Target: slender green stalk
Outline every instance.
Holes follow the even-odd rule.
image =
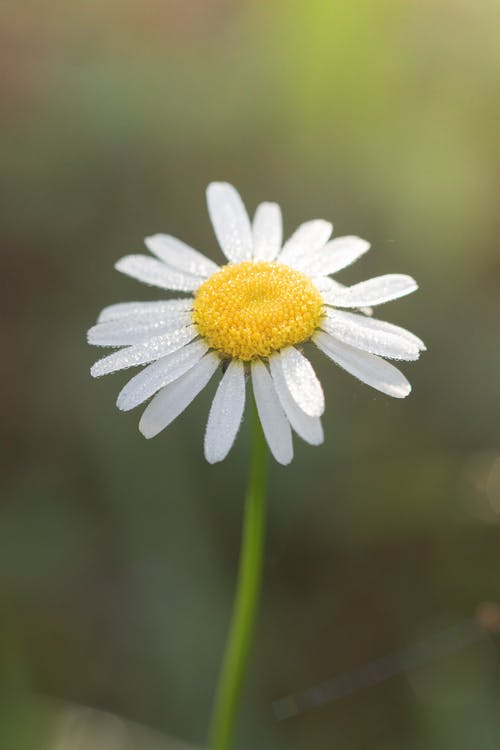
[[[242,685],[249,654],[260,594],[262,573],[265,519],[265,505],[267,462],[267,448],[255,405],[253,412],[252,445],[252,454],[246,499],[236,596],[230,628],[221,672],[216,692],[210,731],[210,749],[215,750],[229,750],[240,700]]]

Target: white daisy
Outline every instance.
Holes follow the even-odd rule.
[[[205,434],[205,457],[211,464],[223,460],[231,448],[243,417],[247,374],[251,378],[256,405],[268,446],[278,463],[288,464],[293,456],[292,429],[307,442],[316,446],[324,440],[320,418],[325,408],[323,389],[310,363],[300,348],[310,340],[329,358],[363,382],[388,395],[403,399],[412,389],[404,375],[384,358],[415,361],[425,346],[419,338],[401,327],[370,317],[372,307],[416,291],[417,283],[407,275],[387,274],[347,287],[329,277],[353,263],[369,249],[369,242],[351,235],[330,240],[333,225],[323,220],[306,221],[282,246],[282,218],[277,203],[260,203],[251,224],[238,192],[228,183],[211,183],[207,190],[208,209],[217,239],[228,262],[221,267],[175,237],[159,234],[146,238],[145,245],[154,256],[130,255],[119,260],[115,267],[124,274],[161,289],[190,294],[186,296],[152,302],[126,302],[105,308],[87,335],[90,344],[119,348],[94,364],[90,372],[95,377],[138,365],[148,365],[125,385],[117,399],[118,408],[128,411],[153,397],[141,417],[139,428],[147,439],[157,435],[185,410],[217,371],[223,374],[212,403]]]

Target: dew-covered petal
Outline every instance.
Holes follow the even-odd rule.
[[[325,307],[326,317],[334,319],[340,316],[346,321],[348,320],[359,325],[375,330],[390,332],[405,339],[413,344],[421,351],[425,351],[426,347],[423,341],[416,335],[404,328],[388,322],[373,318],[367,319],[366,316],[351,312],[336,310],[330,307]]]
[[[157,259],[149,257],[145,255],[130,255],[122,258],[115,264],[115,268],[119,271],[146,284],[170,290],[179,291],[195,291],[203,282],[203,278],[199,276],[195,276],[187,273],[174,270]]]
[[[158,359],[179,349],[198,336],[196,327],[192,325],[153,337],[142,343],[121,349],[97,361],[91,368],[91,376],[97,377],[123,369],[148,363]]]
[[[220,364],[220,358],[213,353],[208,353],[192,368],[184,375],[163,388],[156,394],[143,413],[139,425],[140,432],[147,438],[152,438],[164,429],[180,415],[206,386]]]
[[[217,238],[221,248],[228,260],[235,263],[251,260],[253,247],[252,231],[247,212],[239,194],[232,185],[224,182],[212,182],[207,189],[207,201],[210,218]]]
[[[401,274],[387,274],[364,281],[340,291],[323,294],[326,303],[337,307],[360,307],[381,304],[406,295],[416,290],[418,286],[414,279],[409,276]]]
[[[312,280],[314,284],[320,293],[325,296],[329,295],[336,294],[348,288],[346,285],[338,281],[327,276],[317,276],[311,273]]]
[[[313,277],[313,283],[322,295],[326,305],[327,303],[327,298],[341,290],[345,290],[349,287],[327,276],[323,276],[321,277]],[[366,306],[358,308],[364,315],[372,316],[373,312],[373,308]]]
[[[312,445],[320,445],[324,439],[324,435],[320,417],[310,417],[302,411],[292,397],[285,381],[281,365],[280,355],[276,354],[269,358],[269,363],[272,377],[275,388],[282,407],[292,427],[299,436],[306,442]]]
[[[158,234],[145,238],[145,243],[148,249],[162,261],[172,268],[178,271],[201,277],[206,278],[219,270],[219,266],[205,256],[182,241],[172,236],[164,234]]]
[[[179,329],[192,323],[192,313],[186,311],[172,314],[166,318],[162,317],[157,314],[153,316],[131,316],[99,323],[91,328],[87,334],[88,343],[93,345],[114,347],[131,345],[143,342],[153,336],[162,334],[166,332]]]
[[[402,373],[394,366],[377,356],[360,350],[341,342],[324,332],[318,330],[313,336],[312,340],[323,353],[351,374],[372,387],[388,395],[398,398],[405,398],[411,392],[411,385]]]
[[[144,402],[162,388],[180,377],[194,366],[201,359],[208,349],[208,345],[201,339],[190,343],[173,353],[165,356],[149,365],[129,381],[118,395],[117,405],[120,410],[127,411]]]
[[[313,220],[301,224],[284,245],[282,250],[278,257],[279,262],[289,264],[299,257],[313,253],[324,246],[327,242],[333,230],[332,223],[322,220]]]
[[[345,268],[353,263],[369,250],[371,244],[365,240],[355,236],[345,236],[336,238],[330,241],[322,248],[316,251],[311,255],[300,256],[293,264],[294,267],[311,275],[327,276],[337,272]]]
[[[420,350],[424,344],[418,338],[406,330],[378,320],[355,314],[331,309],[327,309],[326,316],[321,323],[321,328],[336,338],[345,343],[374,354],[396,359],[407,360],[418,360]]]
[[[102,310],[98,318],[98,323],[105,322],[122,318],[134,318],[140,321],[145,318],[154,319],[158,317],[166,319],[167,317],[174,316],[179,312],[190,311],[193,307],[193,297],[186,297],[167,300],[142,302],[131,302],[119,303],[108,306]]]
[[[282,240],[282,219],[280,207],[277,203],[264,202],[258,206],[255,214],[252,227],[253,235],[253,254],[254,260],[261,261],[270,261],[274,260],[280,251]]]
[[[303,412],[313,417],[321,416],[325,408],[325,401],[322,387],[309,360],[295,348],[291,346],[280,352],[281,365],[285,381],[292,397]]]
[[[211,406],[205,434],[204,446],[206,460],[212,464],[223,460],[229,452],[233,444],[240,426],[243,414],[245,402],[245,374],[243,362],[235,359],[230,362],[219,385]]]
[[[253,389],[258,412],[264,433],[271,452],[277,462],[283,465],[289,464],[293,457],[293,449],[291,428],[281,405],[270,375],[265,365],[259,360],[253,360],[251,370]]]

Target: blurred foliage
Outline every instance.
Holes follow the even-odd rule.
[[[347,283],[387,272],[406,272],[420,280],[421,292],[383,311],[424,338],[430,351],[408,370],[415,391],[406,402],[395,402],[366,388],[319,358],[316,365],[327,392],[326,443],[317,450],[298,443],[291,468],[273,466],[264,598],[240,732],[240,747],[265,749],[486,750],[500,746],[497,640],[493,639],[281,724],[273,720],[272,701],[405,646],[440,627],[469,618],[482,600],[499,600],[500,532],[500,446],[498,424],[499,261],[494,196],[498,162],[494,117],[498,88],[498,9],[492,1],[440,0],[403,3],[391,0],[246,1],[77,0],[3,4],[0,13],[3,272],[4,464],[0,513],[0,748],[40,750],[47,720],[35,696],[50,696],[104,709],[197,744],[203,741],[230,610],[235,576],[248,441],[246,424],[228,461],[211,468],[202,459],[202,433],[212,392],[204,393],[180,420],[154,441],[146,442],[137,431],[137,414],[119,414],[113,402],[126,374],[92,383],[87,370],[96,354],[86,346],[84,333],[102,307],[115,301],[154,298],[154,292],[116,274],[112,263],[123,254],[140,251],[143,236],[165,230],[220,258],[205,210],[203,192],[210,179],[226,179],[237,186],[252,211],[259,200],[276,200],[283,205],[287,233],[303,220],[317,216],[333,220],[338,234],[360,234],[373,242],[371,256],[342,276]]]

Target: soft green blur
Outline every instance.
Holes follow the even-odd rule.
[[[296,458],[289,469],[272,465],[264,592],[252,666],[241,718],[238,747],[244,750],[491,750],[500,747],[498,638],[493,637],[280,724],[273,718],[272,700],[300,691],[474,616],[482,601],[500,602],[499,263],[495,198],[498,12],[493,1],[444,0],[363,2],[359,0],[255,1],[26,0],[3,4],[0,16],[1,61],[2,300],[4,469],[0,510],[0,748],[9,750],[87,750],[77,731],[55,745],[53,700],[93,706],[193,744],[203,743],[233,597],[249,440],[246,422],[229,459],[212,468],[202,458],[203,431],[215,381],[176,423],[154,440],[146,442],[137,429],[138,413],[121,414],[113,404],[127,373],[92,382],[88,367],[101,353],[85,345],[85,333],[102,307],[114,302],[162,296],[115,272],[112,265],[122,254],[140,252],[144,235],[168,231],[221,261],[205,209],[204,188],[213,179],[235,183],[251,211],[263,199],[281,203],[288,234],[303,220],[319,217],[334,221],[336,234],[357,234],[372,241],[372,253],[340,277],[346,284],[391,271],[412,274],[420,283],[420,292],[387,306],[377,314],[417,332],[429,346],[421,361],[402,366],[415,388],[408,399],[398,402],[369,389],[321,357],[312,356],[327,393],[326,442],[319,450],[296,441]],[[110,718],[104,750],[154,746],[126,744]]]

